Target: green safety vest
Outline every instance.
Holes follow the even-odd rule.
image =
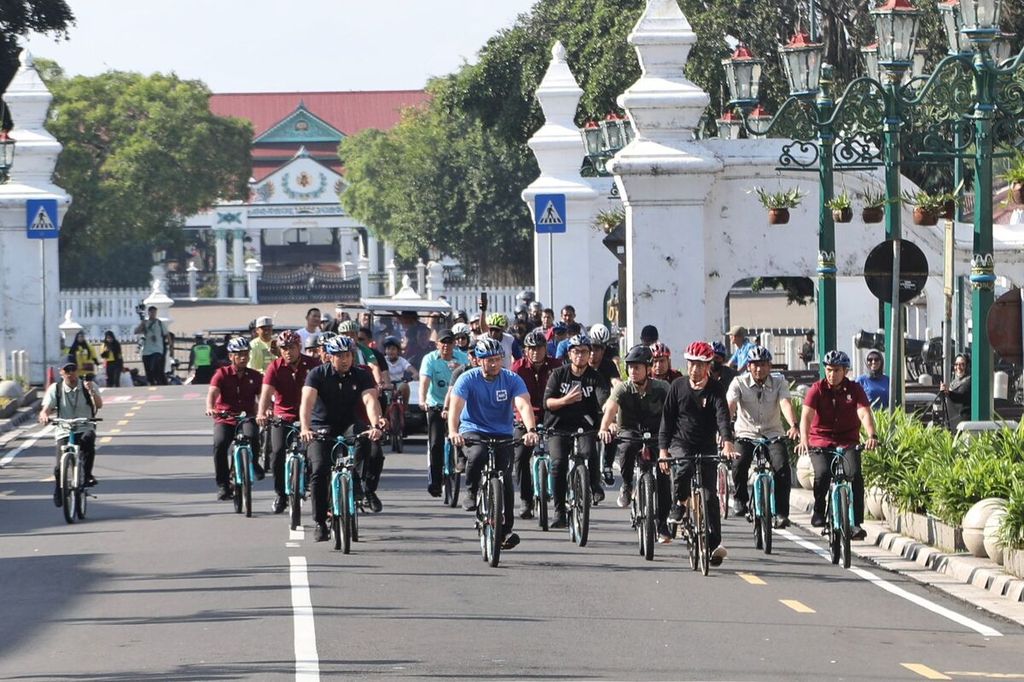
[[[195,345],[192,350],[194,355],[194,363],[196,367],[206,367],[211,365],[212,347],[206,344]]]

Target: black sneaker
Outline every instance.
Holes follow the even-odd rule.
[[[852,529],[851,540],[865,540],[867,535],[865,530],[860,526],[854,526]]]
[[[272,504],[272,513],[277,514],[283,513],[287,506],[287,498],[278,494]]]
[[[567,528],[567,517],[565,511],[556,511],[554,521],[550,524],[550,528]]]
[[[367,491],[365,494],[365,500],[371,512],[378,513],[382,511],[382,503],[376,493]]]
[[[824,516],[816,513],[813,513],[811,517],[811,523],[812,527],[819,528],[824,528],[825,524]]]
[[[263,467],[257,461],[253,461],[253,467],[256,481],[262,481],[265,477],[265,471]]]
[[[314,541],[317,542],[327,541],[330,537],[330,533],[328,528],[326,524],[317,522],[314,535]]]
[[[477,510],[476,494],[475,492],[469,491],[467,489],[465,498],[463,499],[462,506],[465,511],[470,512]]]
[[[509,550],[515,548],[520,542],[520,538],[517,533],[512,532],[507,535],[502,543],[501,548],[504,550]]]
[[[223,485],[219,487],[217,499],[221,501],[229,500],[233,498],[233,493],[230,487],[231,486]]]
[[[791,525],[790,519],[786,516],[776,516],[774,520],[774,528],[779,529],[785,529]]]
[[[84,487],[92,487],[98,485],[98,480],[93,476],[88,476],[85,481]]]
[[[533,505],[533,501],[523,501],[520,508],[519,517],[524,520],[528,520],[533,518],[533,511],[532,509]]]
[[[669,516],[669,520],[677,524],[682,523],[684,518],[684,509],[682,505],[678,504],[674,504],[670,512]]]
[[[62,507],[63,503],[63,497],[61,488],[59,486],[55,488],[53,495],[53,500],[56,507]]]
[[[431,485],[426,489],[431,496],[436,498],[441,496],[442,492],[442,487],[439,485]]]
[[[603,488],[597,487],[592,490],[592,504],[597,505],[605,499],[605,494]]]

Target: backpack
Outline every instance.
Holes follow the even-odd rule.
[[[56,416],[60,419],[60,414],[61,392],[63,383],[63,379],[61,378],[55,382],[55,402]],[[93,416],[95,418],[96,410],[91,394],[82,386],[82,391]]]

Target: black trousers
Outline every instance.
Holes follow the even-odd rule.
[[[107,387],[120,387],[121,374],[123,370],[123,360],[109,361],[105,366],[107,382]]]
[[[826,501],[830,484],[832,479],[831,462],[831,455],[816,452],[812,449],[810,453],[810,457],[814,473],[814,514],[823,517],[825,512]],[[854,523],[859,526],[863,523],[864,509],[864,482],[861,470],[861,453],[850,450],[843,455],[843,465],[847,479],[851,482],[853,494]]]
[[[92,476],[95,457],[96,434],[94,430],[83,434],[78,434],[76,442],[80,448],[84,471],[84,478],[87,479]],[[56,486],[60,487],[60,468],[61,448],[69,443],[69,437],[63,437],[56,440],[56,464],[54,471]]]
[[[706,504],[710,548],[714,549],[721,544],[721,513],[719,507],[716,488],[717,465],[713,460],[700,463],[703,488],[703,493]],[[695,460],[690,460],[673,467],[672,471],[673,487],[673,499],[677,502],[687,501],[691,492],[691,482],[695,469]],[[690,456],[696,453],[690,453],[677,446],[672,446],[668,449],[672,458]],[[705,456],[717,454],[714,450],[702,453]]]
[[[514,525],[514,492],[511,468],[513,449],[509,444],[495,448],[495,466],[505,472],[503,493],[504,503],[503,535],[510,533]],[[466,489],[465,494],[475,497],[480,485],[480,478],[484,467],[488,460],[488,448],[483,442],[465,446],[465,453],[467,457],[466,476]],[[490,437],[488,435],[474,432],[469,432],[462,434],[466,439],[471,440]]]
[[[551,473],[554,478],[554,509],[559,512],[564,512],[567,488],[567,478],[569,466],[569,459],[575,438],[566,436],[553,436],[548,436],[548,445],[551,462]],[[591,490],[601,489],[600,453],[597,448],[595,436],[589,435],[578,439],[578,452],[586,458],[589,471]]]
[[[213,454],[216,482],[218,486],[226,486],[230,484],[229,467],[229,454],[235,433],[235,425],[214,422],[214,433]],[[250,421],[243,424],[242,431],[249,439],[254,459],[258,456],[259,439],[258,428],[254,422]]]
[[[289,430],[285,425],[275,425],[270,428],[270,468],[273,474],[275,494],[283,498],[286,493],[286,484],[285,469],[287,438]]]
[[[785,442],[777,442],[769,445],[769,459],[774,474],[776,510],[778,516],[788,517],[790,511],[791,471],[787,448]],[[755,446],[751,443],[737,442],[736,447],[740,454],[734,466],[733,475],[736,499],[747,505],[749,501],[748,477]]]
[[[619,442],[617,448],[606,447],[604,454],[604,465],[610,466],[613,458],[618,462],[623,483],[633,488],[635,493],[636,459],[643,446],[639,443],[625,443]],[[658,518],[659,525],[665,523],[672,501],[672,477],[662,473],[657,465],[658,452],[656,442],[651,446],[652,465],[654,471],[656,483]],[[640,432],[623,429],[619,433],[624,436],[632,438],[638,438],[642,435]]]
[[[333,440],[338,434],[332,433],[327,441],[314,440],[308,445],[307,452],[311,467],[309,486],[311,497],[311,509],[314,522],[318,524],[325,523],[330,506],[330,485],[332,464],[331,453],[335,445]],[[353,483],[357,498],[364,492],[376,492],[383,466],[384,457],[380,442],[370,442],[360,439],[355,452],[355,469],[353,473]],[[367,426],[357,423],[343,433],[349,437],[366,430]],[[337,454],[341,455],[344,451],[339,447]]]
[[[146,377],[148,385],[164,385],[167,383],[165,367],[165,357],[164,353],[154,353],[143,356],[143,363]]]
[[[442,410],[438,407],[428,407],[426,414],[426,419],[428,442],[428,489],[440,490],[442,485],[442,477],[444,457],[444,450],[447,427],[446,421],[442,416]]]
[[[534,494],[532,472],[530,464],[534,446],[526,446],[521,441],[527,430],[520,424],[516,424],[514,431],[514,437],[521,440],[514,447],[514,477],[519,490],[520,499],[527,506],[532,505]]]

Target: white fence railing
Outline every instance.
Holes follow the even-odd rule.
[[[515,287],[492,288],[482,287],[461,287],[445,289],[443,294],[451,306],[456,310],[464,310],[471,314],[478,309],[478,300],[482,291],[486,291],[488,298],[488,311],[505,313],[510,316],[514,313],[517,304],[516,295],[524,289],[532,289],[532,285]]]
[[[70,310],[72,319],[83,327],[87,338],[92,339],[101,339],[106,330],[112,330],[119,339],[131,336],[132,331],[139,321],[136,308],[151,292],[147,288],[123,289],[111,289],[62,290],[59,295],[59,309],[63,315],[64,311]]]

